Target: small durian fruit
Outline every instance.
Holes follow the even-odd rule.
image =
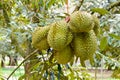
[[[39,49],[40,50],[45,50],[49,48],[49,43],[48,45],[47,38],[48,32],[50,28],[50,26],[44,26],[46,27],[41,27],[35,28],[37,29],[33,32],[32,37],[32,44],[34,47]]]
[[[73,59],[74,54],[72,54],[72,51],[70,46],[69,45],[65,47],[65,48],[60,51],[55,51],[54,55],[55,61],[56,59],[58,63],[61,64],[66,64],[71,61],[72,57]]]
[[[91,14],[83,11],[78,11],[74,12],[72,15],[71,13],[69,24],[69,28],[70,26],[71,31],[76,33],[79,32],[87,32],[93,29],[94,25],[94,23],[93,18]]]
[[[72,47],[74,51],[76,56],[79,57],[80,57],[81,63],[84,67],[84,61],[89,59],[93,57],[93,55],[95,52],[97,48],[97,39],[93,30],[90,30],[92,31],[86,32],[77,33],[74,38],[72,42]]]
[[[94,15],[93,14],[94,24],[94,28],[93,29],[97,37],[99,35],[100,31],[100,22],[98,18]]]
[[[64,48],[71,42],[73,37],[72,34],[69,29],[66,22],[62,20],[63,21],[60,21],[53,23],[48,33],[48,35],[47,39],[49,44],[52,49],[53,47],[53,49],[58,51],[63,49]]]

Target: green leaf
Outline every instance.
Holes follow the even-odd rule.
[[[23,75],[19,77],[18,80],[22,80],[25,79],[26,75]]]
[[[107,38],[108,37],[103,37],[100,43],[100,50],[103,51],[106,49],[108,43]]]
[[[67,16],[69,16],[71,15],[67,13],[63,13]]]
[[[0,41],[3,40],[3,37],[0,36]]]
[[[56,17],[62,18],[66,18],[66,16],[58,16]]]
[[[107,9],[99,8],[92,8],[91,11],[96,12],[102,15],[108,14],[110,12],[106,10]]]
[[[55,0],[49,0],[46,5],[47,6],[49,6],[46,8],[50,8],[55,2]]]
[[[118,40],[120,40],[120,36],[116,35],[111,33],[110,35],[109,33],[109,36],[114,38]]]

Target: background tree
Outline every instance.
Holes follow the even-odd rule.
[[[48,50],[49,51],[38,51],[33,54],[33,55],[26,59],[27,56],[35,50],[31,44],[31,35],[35,28],[40,26],[44,26],[43,27],[61,19],[65,19],[65,17],[70,15],[74,10],[88,11],[90,13],[98,16],[100,20],[100,34],[98,39],[98,43],[99,47],[94,57],[94,65],[91,66],[100,67],[104,61],[104,66],[101,66],[110,69],[119,69],[120,64],[120,18],[119,20],[120,12],[120,5],[119,7],[120,1],[118,0],[80,0],[69,0],[69,3],[68,0],[0,0],[0,44],[1,50],[0,48],[0,53],[2,56],[2,63],[4,60],[4,56],[9,56],[11,65],[15,65],[17,63],[16,60],[17,56],[22,56],[23,60],[24,58],[25,60],[23,65],[25,70],[25,74],[19,78],[21,79],[25,78],[27,80],[31,80],[35,79],[38,80],[43,78],[44,79],[51,79],[53,80],[57,78],[60,79],[66,80],[71,78],[72,79],[84,79],[82,78],[88,79],[89,74],[83,72],[77,71],[75,71],[71,69],[72,63],[71,61],[71,65],[63,65],[57,64],[54,60],[52,53]],[[4,63],[1,65],[4,66]],[[80,63],[79,66],[81,66]],[[67,75],[64,74],[66,73]]]

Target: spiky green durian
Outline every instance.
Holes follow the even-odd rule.
[[[85,32],[77,33],[74,38],[72,42],[72,47],[76,56],[79,57],[80,57],[81,63],[84,67],[84,61],[93,57],[93,55],[95,52],[97,48],[97,42],[95,34],[93,30],[92,30],[88,32]]]
[[[33,32],[32,37],[32,44],[34,47],[39,49],[40,50],[44,50],[49,48],[49,45],[47,41],[47,35],[50,28],[49,26],[44,26],[46,27],[39,27]]]
[[[94,25],[94,23],[92,15],[86,12],[82,11],[78,11],[74,12],[72,15],[71,13],[69,24],[71,31],[76,32],[87,32],[93,29]]]
[[[98,18],[94,15],[93,14],[94,24],[94,28],[93,29],[97,37],[99,35],[100,31],[100,22]]]
[[[120,79],[120,68],[116,69],[115,69],[112,74],[112,77],[118,79]]]
[[[60,21],[53,23],[49,31],[47,39],[50,46],[51,47],[55,50],[61,50],[67,46],[72,40],[73,37],[72,34],[69,29],[66,22],[62,20],[63,21]]]
[[[60,51],[56,51],[54,54],[54,58],[56,59],[59,64],[66,64],[73,58],[74,54],[73,54],[70,46],[66,46],[65,48]]]

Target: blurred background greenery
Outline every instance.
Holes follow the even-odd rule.
[[[114,73],[110,76],[117,79],[120,79],[120,17],[120,1],[118,0],[0,0],[0,60],[1,66],[0,73],[0,77],[6,78],[14,68],[7,68],[5,67],[12,66],[18,66],[22,60],[23,60],[31,53],[36,49],[32,47],[31,42],[31,35],[35,28],[39,26],[45,26],[62,19],[65,19],[65,17],[70,15],[74,10],[87,11],[92,14],[93,14],[97,15],[100,21],[100,34],[98,37],[98,46],[99,46],[94,56],[94,64],[89,66],[88,67],[88,62],[86,67],[82,67],[79,61],[79,60],[74,59],[74,63],[72,64],[69,63],[65,65],[59,65],[54,62],[50,62],[51,58],[51,53],[44,51],[40,55],[38,52],[29,59],[24,62],[22,66],[22,70],[20,67],[16,72],[17,79],[22,80],[22,79],[31,80],[40,80],[38,79],[46,80],[48,79],[53,80],[57,80],[55,79],[62,80],[91,80],[94,78],[89,74],[88,70],[91,69],[95,70],[100,68],[101,69],[101,73],[104,73],[103,69],[108,70],[110,70]],[[75,70],[72,68],[76,68],[76,67],[80,69],[79,70]],[[102,79],[104,75],[101,74]],[[97,75],[93,77],[96,79]],[[97,74],[96,70],[94,74]],[[47,53],[48,54],[43,54],[43,53]],[[19,75],[19,71],[21,71],[20,73]],[[7,74],[7,76],[4,75]],[[112,79],[107,79],[110,80]]]

